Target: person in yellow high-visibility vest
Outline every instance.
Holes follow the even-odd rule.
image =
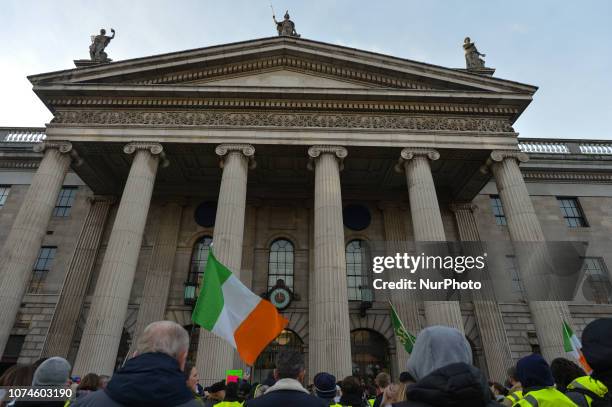
[[[237,382],[231,382],[226,384],[225,389],[225,396],[224,400],[216,404],[215,403],[215,407],[243,407],[243,402],[239,400],[238,392],[239,386]]]
[[[540,354],[532,354],[519,360],[517,364],[517,375],[523,387],[523,398],[513,405],[515,407],[576,407],[576,404],[561,392],[554,387],[554,379],[548,364]]]
[[[587,325],[582,334],[582,352],[586,361],[593,370],[590,376],[583,376],[576,379],[567,386],[568,391],[567,393],[568,397],[575,401],[578,406],[587,407],[612,406],[612,366],[612,322],[612,318],[601,318],[593,321]]]
[[[336,377],[326,372],[320,372],[315,375],[313,379],[315,394],[317,397],[323,400],[331,407],[342,407],[337,401],[337,386]]]

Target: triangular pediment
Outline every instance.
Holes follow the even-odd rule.
[[[350,48],[303,39],[284,37],[275,37],[121,61],[101,65],[31,76],[29,78],[36,88],[54,84],[71,85],[153,85],[250,87],[335,88],[360,89],[385,88],[403,90],[431,90],[472,92],[534,94],[536,87],[467,72]]]
[[[294,71],[287,69],[276,69],[278,70],[256,72],[233,76],[223,76],[184,82],[181,84],[190,85],[223,86],[239,87],[243,86],[252,87],[278,87],[301,88],[360,89],[367,87],[377,88],[382,86],[370,83],[352,81],[350,80],[331,76],[329,77]]]

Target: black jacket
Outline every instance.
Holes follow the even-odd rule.
[[[408,387],[406,391],[406,401],[394,404],[393,407],[487,407],[500,406],[500,404],[492,400],[490,391],[485,378],[477,368],[464,363],[455,363],[443,367],[434,371],[414,384]]]
[[[323,400],[309,394],[297,380],[289,379],[281,379],[273,386],[268,389],[264,395],[246,402],[246,407],[328,407],[328,404]]]
[[[79,398],[70,407],[119,407],[123,406],[138,407],[200,407],[201,403],[196,402],[191,391],[187,386],[184,374],[180,369],[178,363],[174,358],[162,353],[145,353],[127,361],[124,367],[114,374],[108,384],[106,390],[100,390]]]

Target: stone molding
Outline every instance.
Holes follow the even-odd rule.
[[[80,166],[83,162],[76,151],[73,148],[72,144],[68,141],[45,141],[40,143],[35,144],[32,148],[34,152],[41,153],[48,149],[57,149],[60,153],[65,154],[69,154],[71,158],[73,166]]]
[[[160,164],[162,168],[166,168],[169,164],[162,145],[158,143],[152,142],[132,142],[125,145],[123,149],[124,153],[129,155],[133,154],[138,150],[147,150],[153,155],[159,155],[160,159]]]
[[[576,181],[580,182],[603,183],[607,184],[612,183],[612,173],[594,173],[572,172],[534,171],[529,170],[527,171],[523,171],[523,177],[527,182],[532,181],[541,181],[539,180],[548,181],[559,182]]]
[[[117,197],[112,195],[95,195],[87,197],[87,201],[91,204],[95,202],[104,202],[108,204],[108,205],[112,205],[116,203],[117,201]]]
[[[404,173],[405,163],[416,157],[423,156],[427,158],[432,161],[436,161],[441,157],[438,151],[434,149],[414,147],[414,148],[411,147],[402,149],[400,156],[397,163],[394,168],[395,171],[399,173]]]
[[[104,108],[106,106],[118,107],[125,106],[132,108],[136,106],[147,107],[163,107],[195,109],[205,108],[218,110],[223,109],[263,108],[287,111],[288,110],[333,110],[348,111],[361,110],[387,112],[411,112],[424,113],[439,112],[461,114],[515,115],[519,113],[518,109],[512,106],[504,105],[486,106],[473,104],[451,103],[388,101],[383,102],[374,101],[300,100],[270,99],[245,99],[247,98],[222,100],[211,98],[194,98],[186,97],[168,98],[112,97],[107,97],[56,98],[48,100],[53,106],[70,107]]]
[[[222,144],[218,145],[215,149],[215,153],[220,157],[220,167],[224,168],[225,158],[230,152],[238,152],[248,159],[249,169],[254,169],[256,166],[256,162],[254,157],[255,151],[254,145],[246,144],[231,144]]]
[[[93,109],[85,110],[57,110],[52,124],[81,125],[116,125],[120,126],[133,125],[164,126],[202,126],[219,128],[228,127],[269,127],[292,128],[337,128],[360,129],[390,129],[424,131],[450,131],[515,134],[514,130],[507,119],[496,117],[477,118],[464,116],[454,117],[433,114],[420,116],[396,114],[348,113],[292,112],[218,111],[211,110],[197,111],[150,111],[136,110],[124,111]]]
[[[316,145],[308,148],[309,163],[308,161],[307,168],[310,170],[314,170],[314,161],[322,155],[320,154],[333,154],[338,160],[340,170],[344,169],[343,168],[343,160],[347,157],[348,153],[347,149],[341,146],[327,145]]]

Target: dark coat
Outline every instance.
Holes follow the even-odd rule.
[[[301,385],[297,380],[289,379],[281,379],[273,386],[269,388],[263,396],[247,401],[245,407],[328,407],[328,404],[323,400],[309,394]]]
[[[500,406],[500,404],[492,400],[490,391],[485,378],[477,368],[464,363],[455,363],[443,367],[434,371],[414,384],[408,387],[406,391],[406,401],[392,405],[395,407],[487,407]]]
[[[70,407],[120,407],[124,406],[137,407],[199,407],[203,405],[195,401],[191,390],[187,387],[184,375],[175,359],[163,353],[145,353],[127,361],[124,367],[113,375],[105,390],[96,391],[89,395],[77,399]]]

